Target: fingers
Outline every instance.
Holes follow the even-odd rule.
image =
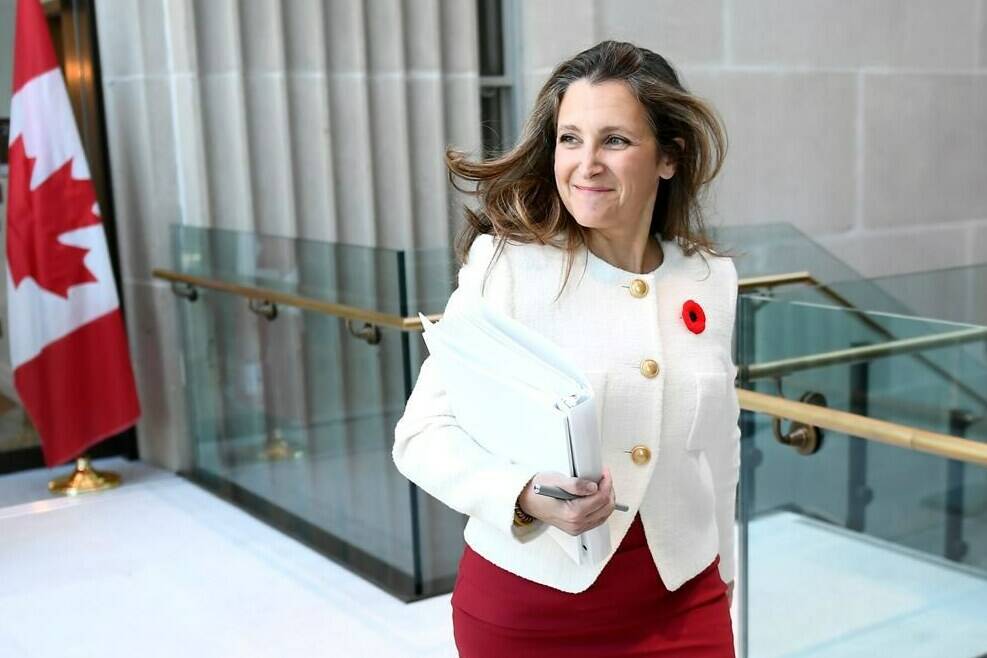
[[[570,501],[560,501],[534,496],[538,500],[535,504],[545,509],[544,518],[569,534],[575,536],[599,526],[607,520],[614,510],[615,496],[612,475],[609,468],[605,467],[598,483],[584,478],[569,477],[559,473],[540,473],[531,481],[544,485],[556,486],[581,497]]]
[[[570,534],[577,535],[599,526],[606,521],[613,512],[615,499],[612,480],[609,470],[605,469],[600,481],[597,493],[578,500],[568,501],[568,516],[572,529]]]
[[[604,468],[603,476],[600,479],[595,493],[591,495],[586,496],[579,501],[572,501],[574,504],[578,502],[583,511],[588,513],[597,511],[606,505],[613,495],[613,484],[612,477],[608,469]]]
[[[566,482],[560,485],[565,490],[577,495],[584,496],[591,496],[599,491],[599,485],[591,480],[579,478],[568,478]]]
[[[550,472],[537,474],[533,480],[539,484],[544,485],[556,486],[570,493],[580,496],[590,496],[598,491],[599,485],[594,481],[587,479],[566,476],[560,473]]]
[[[613,511],[612,507],[605,506],[599,510],[589,515],[580,515],[570,514],[568,518],[570,519],[563,528],[568,534],[575,536],[593,529],[605,523]]]
[[[599,484],[593,483],[595,491],[589,494],[585,494],[584,497],[577,501],[572,501],[573,504],[582,509],[584,513],[594,512],[606,505],[613,492],[613,480],[608,472],[604,471],[603,477],[600,478]],[[587,480],[579,480],[579,482],[590,482]],[[593,487],[585,487],[588,489]]]
[[[613,492],[612,480],[606,472],[600,481],[599,489],[596,494],[583,499],[586,505],[585,509],[588,515],[593,516],[604,510],[611,505],[614,497]]]

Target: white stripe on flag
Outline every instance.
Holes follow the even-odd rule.
[[[59,69],[54,69],[28,81],[11,99],[10,120],[10,144],[23,135],[26,155],[36,160],[29,189],[35,189],[55,171],[72,158],[72,177],[76,179],[90,179],[90,173],[75,123],[74,116]]]
[[[14,288],[10,271],[6,267],[9,336],[12,365],[13,369],[39,355],[45,345],[67,335],[79,327],[117,308],[119,304],[102,225],[96,224],[64,233],[58,238],[61,243],[89,249],[83,262],[98,281],[73,286],[68,289],[68,299],[63,298],[39,287],[32,277],[23,279],[19,287]]]

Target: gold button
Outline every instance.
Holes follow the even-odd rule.
[[[637,298],[641,298],[647,295],[648,291],[648,286],[646,282],[640,279],[634,279],[630,285],[630,292],[633,297]]]
[[[638,445],[631,449],[631,458],[634,463],[638,465],[643,465],[650,461],[651,453],[650,449],[642,445]]]
[[[659,369],[657,362],[651,359],[647,359],[641,362],[640,370],[642,375],[648,378],[653,378],[657,376]]]

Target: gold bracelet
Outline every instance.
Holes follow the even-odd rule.
[[[513,523],[515,526],[522,527],[530,525],[535,521],[535,517],[523,511],[517,502],[514,509],[514,518]]]

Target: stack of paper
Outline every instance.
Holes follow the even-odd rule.
[[[450,404],[460,426],[488,451],[538,471],[552,471],[596,481],[602,476],[600,431],[594,394],[586,377],[553,342],[517,321],[492,309],[480,300],[467,303],[458,313],[448,314],[436,325],[420,314],[424,329],[424,339],[432,357],[437,363]],[[600,562],[606,558],[611,549],[608,526],[604,524],[575,538],[552,525],[547,531],[577,564]]]

